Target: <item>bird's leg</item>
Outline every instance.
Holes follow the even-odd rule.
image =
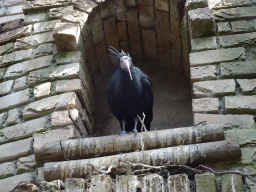
[[[126,121],[124,120],[122,120],[122,130],[120,134],[120,135],[128,133],[125,131],[125,129]]]
[[[135,123],[133,131],[136,137],[138,131],[137,128],[138,121],[139,121],[137,117],[135,117],[134,120]]]

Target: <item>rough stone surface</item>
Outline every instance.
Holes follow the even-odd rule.
[[[26,182],[32,182],[33,180],[33,174],[31,173],[23,173],[25,174],[18,175],[8,178],[1,180],[0,181],[1,191],[4,192],[8,192],[14,189],[17,185],[23,181]]]
[[[7,69],[8,68],[0,68],[0,80],[3,80],[4,78],[5,73]]]
[[[57,192],[61,191],[61,189],[63,186],[63,182],[60,181],[60,180],[57,180],[49,182],[44,181],[40,182],[40,192]]]
[[[65,185],[65,191],[63,192],[71,192],[69,191],[76,192],[83,192],[86,185],[86,181],[84,179],[80,178],[68,178],[67,180],[66,178]]]
[[[225,34],[231,32],[231,28],[229,23],[227,22],[220,22],[218,23],[217,24],[218,33],[220,34]]]
[[[251,4],[250,0],[208,0],[208,2],[209,8],[214,9],[228,8],[233,7],[244,6],[248,5],[247,6]]]
[[[155,2],[155,6],[156,8],[164,11],[169,12],[169,5],[168,0],[156,0]]]
[[[116,21],[114,17],[112,17],[108,19],[103,22],[104,31],[105,35],[106,44],[109,45],[113,46],[114,47],[118,50],[120,50],[118,40],[118,34],[117,30]]]
[[[46,56],[31,60],[16,64],[11,66],[7,69],[5,77],[9,78],[12,77],[27,75],[29,72],[34,70],[43,68],[51,65],[51,62],[53,57],[51,54],[50,56]]]
[[[215,192],[216,190],[216,188],[215,175],[211,173],[206,173],[204,174],[199,174],[195,175],[196,187],[196,191],[199,192],[203,192],[208,191]]]
[[[35,168],[37,167],[37,163],[36,163],[34,154],[26,157],[22,157],[18,159],[17,164],[17,170],[18,174],[20,174]]]
[[[1,128],[3,124],[6,120],[7,116],[7,112],[2,112],[4,113],[0,113],[0,126]]]
[[[96,6],[97,8],[97,4],[93,1],[89,0],[83,0],[85,1],[81,2],[76,1],[74,4],[74,9],[82,11],[89,14]]]
[[[234,191],[234,190],[238,192],[242,192],[244,191],[243,186],[242,176],[241,175],[231,174],[226,174],[221,177],[222,185],[222,191],[230,192]]]
[[[100,191],[111,192],[113,191],[112,186],[113,188],[113,185],[111,177],[108,175],[102,175],[98,174],[93,176],[92,176],[91,180],[91,184],[93,184],[88,187],[88,192]],[[120,176],[117,176],[117,181],[119,177]]]
[[[185,4],[185,8],[187,12],[188,11],[199,8],[203,8],[208,7],[208,1],[206,0],[187,0]]]
[[[237,79],[237,83],[238,83],[242,91],[242,92],[247,94],[248,92],[248,94],[251,93],[255,94],[256,92],[256,79]]]
[[[20,116],[19,112],[17,108],[14,109],[10,110],[9,109],[8,116],[8,117],[6,121],[7,121],[7,125],[11,125],[16,124],[19,120]]]
[[[69,125],[73,125],[73,123],[72,118],[75,122],[77,122],[79,118],[79,112],[77,109],[73,109],[69,111],[68,110],[60,111],[54,111],[51,115],[51,125],[55,127]],[[72,119],[70,118],[71,115]],[[70,116],[69,115],[70,113]]]
[[[15,81],[13,89],[15,91],[19,91],[24,89],[27,88],[27,78],[28,77],[24,76],[22,77],[21,77],[15,80]]]
[[[27,103],[29,100],[29,89],[28,89],[21,91],[9,94],[9,95],[4,96],[0,98],[0,104],[1,102],[0,109],[1,110],[2,110],[15,107],[16,106]]]
[[[139,191],[137,190],[141,191],[141,187],[139,182],[137,176],[133,175],[118,175],[116,179],[116,192],[124,192],[135,191]]]
[[[0,164],[0,177],[1,179],[7,177],[13,176],[16,172],[16,164],[15,166],[14,162],[6,162],[8,163],[4,163]]]
[[[252,77],[256,75],[256,69],[255,60],[252,60],[250,61],[225,63],[221,63],[220,66],[221,76],[225,78],[239,78]]]
[[[255,126],[251,126],[253,127],[246,127],[243,129],[234,129],[225,131],[226,138],[233,138],[238,140],[239,145],[248,145],[254,144],[256,143],[255,139],[256,129],[255,131]]]
[[[213,49],[217,49],[216,37],[214,35],[213,37],[197,38],[191,40],[191,42],[192,52],[199,51],[201,51]]]
[[[193,82],[205,80],[210,80],[217,79],[217,78],[216,66],[214,65],[207,65],[205,66],[191,67],[190,69],[191,79]]]
[[[157,60],[158,56],[157,55],[157,47],[156,36],[156,32],[152,30],[142,30],[142,36],[144,48],[145,58],[148,60],[154,61]],[[170,60],[170,55],[169,57],[169,62]]]
[[[252,32],[254,33],[246,33],[233,35],[221,36],[219,38],[220,42],[220,46],[223,47],[230,47],[244,45],[250,45],[255,43],[256,39],[256,32]]]
[[[10,81],[6,81],[2,83],[0,83],[0,96],[5,95],[11,92],[14,82],[13,80],[8,80]]]
[[[61,21],[57,20],[54,20],[54,21],[43,22],[35,23],[33,26],[34,30],[33,31],[34,34],[39,33],[51,31],[54,29],[56,23]]]
[[[13,63],[21,62],[25,60],[31,59],[33,50],[31,49],[27,50],[16,51],[12,53],[8,54],[2,56],[2,61],[0,57],[0,66],[5,66],[9,65]]]
[[[33,141],[32,138],[28,138],[30,139],[21,140],[14,142],[9,143],[1,145],[0,146],[1,153],[0,154],[0,162],[8,161],[17,159],[17,158],[28,155],[32,152],[32,145]],[[2,186],[1,184],[0,186]]]
[[[23,19],[24,21],[25,15],[23,14],[19,14],[17,15],[13,15],[2,17],[1,18],[0,24],[5,23],[18,19]]]
[[[244,148],[241,148],[241,154],[242,152],[241,161],[240,159],[239,164],[250,165],[248,164],[253,164],[256,159],[256,149],[254,148],[247,147],[249,148],[242,147]]]
[[[69,14],[67,13],[72,12],[73,8],[73,6],[64,6],[66,7],[51,8],[48,13],[48,16],[49,20],[61,19],[61,17],[65,14]]]
[[[34,97],[38,99],[39,98],[45,97],[50,95],[51,82],[47,82],[45,83],[44,83],[34,87]]]
[[[154,4],[153,0],[144,1],[142,0],[138,0],[139,15],[140,25],[144,27],[149,27],[153,26],[154,22],[154,11],[153,6],[154,8]]]
[[[239,32],[249,32],[254,30],[253,22],[250,22],[245,20],[241,20],[239,21],[235,21],[231,22],[232,32],[236,33]]]
[[[157,10],[156,15],[156,28],[157,36],[155,33],[154,37],[157,37],[157,42],[158,48],[162,48],[169,49],[170,47],[170,42],[171,38],[170,31],[170,27],[169,22],[170,24],[169,17],[169,13],[164,11]]]
[[[81,52],[79,51],[74,51],[70,52],[61,52],[57,55],[56,64],[58,65],[62,64],[75,63],[81,62],[82,58],[81,60]]]
[[[168,190],[170,192],[178,192],[176,191],[183,192],[190,192],[190,182],[187,175],[185,174],[178,174],[180,175],[175,175],[169,176],[167,180]]]
[[[256,96],[226,96],[225,99],[225,108],[227,113],[233,113],[231,114],[238,113],[242,114],[249,113],[255,113],[256,111]]]
[[[75,108],[79,109],[81,108],[80,105],[81,105],[75,93],[73,92],[69,92],[71,93],[66,93],[59,95],[46,98],[31,103],[26,106],[25,107],[23,113],[23,118],[28,119],[26,118],[37,117],[42,116],[50,113],[54,111],[54,110],[63,109],[67,109],[68,106],[71,109]]]
[[[207,64],[211,64],[215,63],[231,61],[244,60],[245,58],[245,52],[244,48],[240,47],[239,48],[221,49],[204,51],[200,52],[190,53],[189,57],[191,66],[195,66]]]
[[[206,8],[200,8],[192,10],[188,12],[190,27],[190,33],[191,37],[195,38],[200,37],[204,37],[211,36],[215,35],[215,22],[212,11],[208,7]]]
[[[241,19],[254,19],[256,15],[256,7],[237,7],[239,8],[222,9],[214,11],[214,15],[216,20],[224,20]]]
[[[13,51],[14,43],[12,42],[10,43],[5,44],[1,46],[0,47],[0,56],[4,54],[9,53]]]
[[[18,5],[16,6],[8,7],[7,13],[8,15],[12,15],[23,14],[22,5]]]
[[[42,13],[31,14],[27,14],[25,17],[25,20],[24,21],[26,25],[29,24],[35,23],[37,22],[41,22],[45,20],[46,20],[46,15],[47,17],[46,13],[42,12]]]
[[[14,140],[25,138],[32,136],[33,133],[43,131],[45,130],[46,122],[47,124],[47,118],[45,117],[41,117],[43,118],[40,118],[24,122],[24,123],[14,125],[14,126],[7,127],[3,129],[0,130],[1,135],[0,138],[0,143],[1,143]]]
[[[143,187],[142,192],[163,192],[165,191],[165,187],[163,177],[157,174],[149,174],[151,175],[147,175],[143,177]]]
[[[0,33],[3,33],[14,30],[14,29],[21,28],[21,30],[24,25],[24,23],[23,19],[16,19],[14,20],[8,21],[7,23],[3,23],[1,24]],[[15,35],[15,33],[13,33],[11,34]],[[7,33],[5,34],[9,34],[11,33]],[[17,31],[15,32],[20,32],[18,31]],[[1,36],[3,37],[2,34]]]
[[[33,50],[33,57],[37,58],[38,57],[44,56],[53,55],[57,52],[57,50],[56,46],[52,43],[44,43],[46,44],[42,44],[37,47],[37,48]]]
[[[95,12],[94,17],[92,17],[90,21],[91,25],[91,28],[93,40],[95,46],[97,45],[104,40],[104,32],[102,24],[102,21],[100,13],[96,13]]]
[[[223,124],[228,127],[229,126],[245,125],[249,124],[250,125],[254,124],[254,122],[253,115],[227,115],[211,114],[207,114],[195,113],[194,116],[194,124],[204,123],[207,124]]]
[[[193,112],[202,112],[215,113],[219,112],[219,102],[218,98],[202,98],[200,99],[193,99],[192,102]]]
[[[232,80],[215,80],[209,81],[195,82],[193,85],[193,93],[195,97],[204,97],[215,96],[219,96],[235,94],[235,89],[236,87],[235,82],[232,78]]]
[[[88,18],[88,14],[77,10],[71,10],[67,13],[63,14],[62,19],[61,17],[61,22],[76,23],[78,23],[79,24],[81,29],[83,29],[86,24]]]
[[[110,68],[110,65],[108,52],[106,43],[103,41],[99,43],[95,48],[98,61],[99,65],[99,69],[101,73],[101,74],[105,74]]]

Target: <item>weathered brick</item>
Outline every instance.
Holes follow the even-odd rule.
[[[6,23],[11,21],[14,20],[19,19],[23,19],[24,21],[25,15],[23,14],[19,14],[17,15],[13,15],[2,17],[1,18],[0,24]]]
[[[236,8],[224,9],[217,10],[213,12],[216,20],[221,20],[244,19],[254,19],[256,16],[256,7],[240,7]],[[231,0],[230,2],[232,2]]]
[[[191,40],[191,44],[192,52],[208,50],[213,49],[217,49],[216,37],[214,35],[213,37],[197,38]]]
[[[38,99],[39,98],[45,97],[50,95],[51,89],[50,91],[51,86],[51,82],[48,82],[44,83],[34,87],[34,97]]]
[[[6,81],[2,83],[0,83],[0,96],[5,95],[11,92],[14,82],[13,80],[8,80],[10,81]]]
[[[34,34],[39,33],[51,31],[54,29],[56,23],[61,21],[57,20],[54,20],[54,21],[43,22],[35,23],[33,26],[34,30],[33,31]]]
[[[127,16],[126,18],[126,8],[124,2],[121,0],[118,0],[114,1],[114,6],[116,13],[117,18],[118,20],[122,20],[122,21],[126,20]]]
[[[9,53],[13,51],[14,43],[12,42],[1,46],[0,47],[0,56],[4,54]]]
[[[256,79],[237,79],[237,83],[238,83],[243,93],[255,93],[256,91]]]
[[[241,21],[235,21],[231,22],[232,32],[236,33],[239,32],[249,32],[254,30],[253,22],[248,21],[244,20],[239,20]]]
[[[138,179],[136,175],[118,175],[116,179],[116,192],[123,192],[136,191],[140,190],[141,191],[139,184],[140,186],[140,184]]]
[[[8,68],[0,68],[0,80],[3,80],[5,75],[5,73],[7,69]]]
[[[213,0],[208,0],[209,8],[214,9],[228,8],[242,6],[251,5],[251,4],[250,0],[241,0],[243,1],[239,0],[217,0],[219,1]]]
[[[8,163],[4,163],[0,164],[0,177],[1,179],[4,178],[12,176],[16,173],[16,164],[15,166],[14,162],[6,162]]]
[[[8,15],[12,15],[23,14],[22,5],[18,5],[16,6],[8,7],[7,13]]]
[[[79,178],[67,178],[65,182],[65,192],[71,191],[76,192],[84,191],[84,190],[87,185],[87,181],[86,183],[85,179]]]
[[[104,175],[99,174],[95,175],[91,177],[91,183],[93,184],[88,187],[88,192],[100,191],[111,192],[113,191],[112,187],[113,183],[111,177],[108,175]],[[117,177],[117,184],[115,185],[118,185],[118,181],[120,180],[120,177],[125,177],[125,175],[119,176],[118,174]],[[116,192],[121,192],[117,190]]]
[[[254,163],[252,162],[256,160],[255,156],[256,158],[255,154],[256,156],[256,149],[253,147],[248,146],[250,147],[246,148],[248,147],[244,148],[246,147],[241,147],[241,151],[242,155],[240,160],[239,163],[239,164],[250,165],[248,164],[252,164]]]
[[[187,12],[188,11],[199,8],[203,8],[208,7],[208,1],[206,0],[187,0],[185,4],[185,8]]]
[[[222,191],[230,192],[234,191],[235,188],[235,191],[242,192],[244,191],[243,186],[243,182],[242,177],[241,175],[233,174],[226,174],[221,177],[222,185]]]
[[[168,177],[167,181],[168,189],[169,192],[177,192],[175,191],[184,192],[190,192],[190,182],[187,175],[185,174],[175,174],[177,175],[172,175]]]
[[[50,113],[54,111],[55,110],[67,109],[68,106],[71,109],[75,108],[80,109],[81,107],[80,101],[78,99],[75,93],[73,92],[68,92],[70,93],[65,93],[63,94],[50,97],[39,100],[31,103],[26,106],[25,107],[23,113],[23,118],[26,119],[33,117],[39,117]]]
[[[31,60],[16,64],[11,66],[7,69],[5,77],[8,78],[13,77],[26,75],[27,74],[31,71],[38,69],[44,68],[51,65],[51,62],[53,57],[51,54],[50,56],[46,56]]]
[[[24,3],[26,1],[24,0],[5,0],[3,5],[7,7],[15,6],[16,5],[20,5]]]
[[[11,64],[14,63],[20,62],[26,60],[31,59],[33,50],[31,49],[27,50],[16,51],[12,53],[8,54],[2,56],[2,62],[0,59],[0,66],[6,66]]]
[[[90,21],[91,25],[92,36],[93,38],[94,45],[97,45],[104,40],[104,32],[102,22],[101,16],[99,12],[94,14],[94,18],[93,16]]]
[[[62,17],[61,18],[61,22],[75,23],[80,25],[80,28],[83,29],[85,25],[88,18],[88,14],[77,10],[71,10],[67,13],[64,13]]]
[[[97,8],[97,4],[93,1],[89,0],[85,0],[82,2],[77,2],[77,0],[74,4],[74,8],[75,10],[79,10],[89,14],[96,6]]]
[[[152,30],[142,30],[142,35],[143,43],[144,47],[143,45],[145,55],[145,59],[152,61],[156,61],[158,57],[157,54],[157,47],[156,36],[156,32]]]
[[[26,25],[29,24],[35,23],[37,22],[41,22],[46,20],[46,16],[47,16],[45,12],[41,12],[43,13],[29,14],[28,13],[25,17],[25,20],[24,21]]]
[[[231,32],[231,28],[229,23],[227,22],[221,22],[217,23],[218,32],[219,34],[223,34],[230,33]]]
[[[256,69],[255,60],[250,60],[252,61],[233,62],[229,63],[221,63],[220,66],[221,76],[225,78],[239,78],[248,77],[252,77],[256,75]]]
[[[223,124],[226,126],[233,126],[250,124],[250,125],[254,124],[254,122],[253,115],[227,115],[209,114],[205,114],[195,113],[194,116],[194,124],[204,123],[207,124]]]
[[[35,58],[43,56],[52,55],[54,55],[57,51],[57,50],[56,46],[52,43],[47,43],[39,45],[36,49],[33,49],[33,57]]]
[[[202,112],[215,113],[219,112],[219,102],[218,98],[202,98],[200,99],[193,99],[192,102],[193,112]]]
[[[1,135],[0,138],[0,143],[19,139],[26,138],[33,135],[33,133],[43,131],[45,130],[45,126],[47,121],[47,119],[46,117],[38,118],[38,119],[28,121],[23,123],[8,127],[5,128],[0,130]]]
[[[244,60],[245,58],[245,52],[244,48],[240,47],[239,48],[221,49],[204,51],[200,52],[190,53],[189,57],[191,66],[195,66],[207,64],[211,64],[215,63],[231,61]]]
[[[7,8],[5,8],[2,6],[1,5],[0,12],[0,16],[2,17],[6,15],[7,15]]]
[[[32,48],[44,43],[52,43],[54,41],[53,37],[52,32],[47,32],[45,33],[39,34],[30,36],[17,39],[14,48],[17,49],[27,49]]]
[[[7,121],[7,125],[12,125],[18,122],[20,117],[20,116],[19,112],[17,108],[14,109],[10,110],[9,109],[8,116],[8,117],[6,121]]]
[[[34,178],[33,173],[23,173],[25,174],[18,175],[8,178],[1,180],[0,181],[1,191],[4,192],[8,192],[13,190],[16,186],[22,182],[32,182]]]
[[[9,143],[1,145],[0,146],[1,153],[0,154],[0,162],[8,161],[17,159],[17,158],[28,155],[32,152],[32,145],[33,141],[32,138],[28,138],[30,139],[21,140],[14,142]],[[0,186],[2,186],[1,184]]]
[[[214,65],[208,65],[204,66],[192,67],[190,69],[191,76],[191,79],[193,82],[205,80],[210,80],[217,79],[216,68],[216,66]]]
[[[225,99],[225,108],[227,113],[255,113],[256,109],[256,96],[226,96]]]
[[[153,26],[154,22],[154,4],[153,0],[144,1],[142,0],[138,0],[139,14],[140,25],[144,27],[149,27]]]
[[[24,23],[23,19],[14,19],[16,20],[12,20],[5,23],[2,23],[1,26],[0,33],[4,33],[4,34],[0,36],[3,37],[10,37],[12,35],[16,36],[14,35],[16,35],[15,32],[22,32],[22,30],[18,31],[20,30],[15,30],[15,31],[11,33],[7,33],[4,32],[6,32],[11,31],[15,29],[19,28],[23,29]]]
[[[2,127],[2,126],[6,120],[7,116],[7,112],[2,112],[4,113],[0,113],[0,127]]]
[[[66,7],[51,8],[48,13],[48,16],[49,20],[61,19],[62,16],[67,13],[71,12],[73,10],[73,6],[64,6]]]
[[[8,95],[1,97],[0,100],[1,105],[0,106],[0,110],[2,110],[15,107],[16,106],[27,103],[29,100],[29,89],[26,89],[21,91],[13,93],[12,93]]]
[[[190,27],[190,34],[192,38],[203,37],[211,36],[215,35],[215,22],[212,11],[208,7],[206,8],[200,8],[192,10],[188,12]]]
[[[145,192],[152,192],[156,191],[163,192],[165,191],[165,187],[163,177],[157,174],[149,174],[151,175],[147,175],[143,177],[143,187],[142,191]]]
[[[76,51],[80,49],[82,45],[81,31],[79,25],[80,24],[70,23],[56,23],[53,33],[54,42],[58,50],[72,51]]]
[[[195,82],[193,85],[193,93],[195,97],[204,97],[215,96],[219,96],[235,94],[235,87],[236,89],[235,81],[230,79],[231,80],[215,80],[209,81]]]
[[[27,88],[27,78],[28,77],[25,76],[21,77],[15,80],[15,84],[14,85],[13,90],[16,91],[16,92],[24,89]]]
[[[34,154],[26,157],[22,157],[18,159],[17,164],[17,173],[19,174],[32,170],[30,169],[35,169],[37,166],[37,164],[35,160],[35,156]]]
[[[109,1],[111,2],[99,4],[100,12],[102,18],[105,18],[109,16],[115,16],[115,11],[113,2]]]
[[[215,179],[216,179],[214,174],[210,173],[207,173],[203,174],[197,174],[195,175],[196,187],[196,191],[199,192],[203,192],[207,191],[216,192],[216,183]]]
[[[254,144],[256,143],[255,139],[256,129],[255,131],[255,126],[251,126],[251,127],[248,126],[243,129],[233,129],[225,131],[226,138],[236,139],[238,141],[239,145],[243,145],[250,144],[248,145]]]
[[[120,49],[119,47],[118,38],[118,34],[117,30],[116,21],[114,17],[112,17],[108,19],[103,22],[105,36],[106,44],[109,45],[113,46],[114,47],[118,50]]]
[[[79,51],[74,51],[72,52],[62,52],[58,53],[56,61],[57,66],[58,65],[72,63],[76,63],[81,61],[81,52]]]
[[[255,43],[256,39],[256,32],[252,32],[254,33],[247,33],[231,35],[224,36],[220,36],[219,38],[220,42],[220,46],[223,47],[230,47],[244,45],[250,45]]]

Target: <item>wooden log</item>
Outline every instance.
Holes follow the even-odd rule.
[[[50,181],[59,179],[64,180],[67,178],[83,178],[87,175],[91,173],[96,169],[99,170],[104,167],[107,169],[111,167],[115,167],[129,163],[135,164],[140,163],[155,166],[159,166],[168,163],[172,165],[183,165],[200,164],[206,162],[233,161],[239,159],[241,156],[241,151],[239,145],[237,141],[228,139],[228,140],[197,144],[187,145],[182,145],[175,147],[171,147],[151,150],[145,151],[141,151],[96,158],[79,160],[56,162],[44,163],[44,177],[46,181]]]
[[[48,143],[44,145],[40,148],[35,149],[35,156],[37,162],[49,162],[65,160],[68,158],[70,160],[79,159],[83,159],[92,158],[96,156],[103,156],[112,155],[120,153],[132,152],[138,150],[142,150],[142,146],[144,143],[144,150],[148,150],[152,149],[169,147],[174,146],[208,142],[215,141],[224,140],[224,131],[222,125],[208,125],[206,126],[201,126],[181,128],[161,130],[159,131],[153,131],[140,133],[136,136],[133,134],[122,135],[122,136],[115,135],[100,137],[85,138],[79,139],[74,139],[64,140],[60,142],[56,142]]]

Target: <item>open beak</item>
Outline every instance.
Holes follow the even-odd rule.
[[[130,77],[130,80],[132,80],[132,74],[131,76],[130,66],[131,66],[129,62],[130,61],[124,61],[125,65],[125,67],[129,73]]]

